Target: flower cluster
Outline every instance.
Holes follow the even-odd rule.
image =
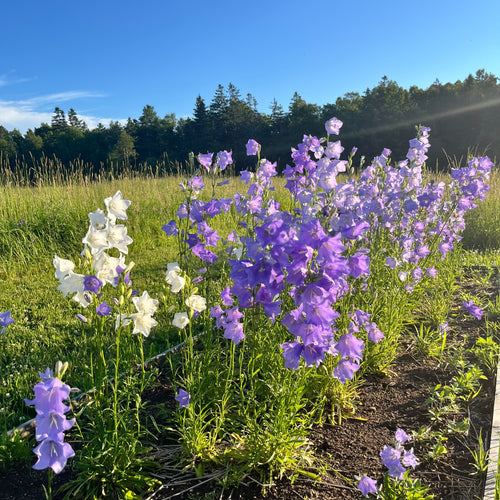
[[[309,366],[320,366],[328,353],[337,359],[334,376],[343,382],[352,378],[360,365],[367,342],[378,343],[384,336],[371,317],[372,313],[361,309],[347,299],[355,293],[368,290],[381,269],[393,274],[403,293],[412,293],[421,281],[436,277],[435,258],[444,258],[460,238],[465,213],[485,196],[491,163],[488,158],[475,158],[464,168],[452,172],[452,183],[423,183],[423,167],[429,147],[429,127],[420,127],[416,138],[410,140],[406,159],[392,166],[389,149],[384,149],[362,173],[360,177],[340,182],[338,175],[351,169],[355,147],[345,160],[340,158],[344,150],[339,140],[330,140],[330,136],[339,134],[343,123],[335,117],[325,123],[327,139],[305,136],[302,143],[292,150],[293,166],[286,165],[286,187],[293,197],[293,208],[287,212],[272,196],[272,178],[277,175],[276,164],[260,158],[261,146],[251,138],[246,145],[248,155],[258,155],[257,172],[241,171],[241,180],[248,186],[246,194],[236,193],[232,200],[219,199],[203,202],[193,196],[180,206],[177,217],[185,223],[182,229],[174,220],[162,227],[166,234],[178,236],[192,254],[209,263],[219,258],[214,249],[220,238],[206,221],[234,207],[241,217],[240,227],[224,240],[229,258],[231,284],[221,295],[222,305],[212,306],[211,315],[227,337],[237,344],[245,338],[241,321],[246,309],[261,311],[273,325],[278,320],[295,339],[281,345],[286,367],[297,369],[302,361]],[[212,167],[213,153],[197,157],[207,172],[214,172],[218,166]],[[203,184],[201,175],[195,183],[197,195]],[[194,193],[193,182],[186,183]]]
[[[48,369],[40,375],[42,381],[34,386],[35,399],[31,400],[25,399],[27,405],[34,406],[37,413],[36,420],[36,440],[41,443],[33,450],[39,459],[32,468],[40,470],[50,467],[56,474],[61,472],[65,466],[68,458],[74,456],[74,451],[69,443],[64,442],[64,433],[74,425],[75,419],[67,420],[65,414],[71,409],[62,402],[69,399],[70,387],[54,376],[52,370]]]
[[[115,289],[122,282],[127,289],[131,286],[130,271],[135,263],[126,264],[125,257],[128,253],[128,246],[133,240],[127,234],[127,228],[122,224],[117,223],[117,220],[127,220],[127,210],[130,204],[130,200],[125,200],[121,192],[117,191],[115,195],[104,200],[107,213],[100,209],[89,213],[90,226],[82,241],[84,248],[81,254],[87,258],[83,266],[87,273],[75,273],[75,265],[71,260],[63,259],[55,255],[53,262],[55,269],[55,276],[60,283],[57,289],[61,291],[65,297],[70,294],[74,300],[85,309],[96,300],[96,314],[101,317],[110,316],[113,309],[103,298],[104,288],[108,285]],[[118,312],[116,318],[116,327],[124,326],[133,321],[134,325],[133,333],[140,333],[147,337],[152,327],[158,325],[152,316],[156,311],[158,301],[149,297],[145,291],[141,297],[133,297],[132,301],[135,307],[135,312],[128,314]],[[122,307],[122,303],[116,297],[112,299],[115,305]],[[78,314],[78,318],[83,322],[88,321],[84,315]],[[137,291],[127,290],[127,296],[136,295]]]
[[[126,210],[131,202],[123,199],[122,193],[118,191],[115,195],[104,200],[108,211],[106,215],[100,208],[89,214],[90,225],[86,235],[82,240],[84,247],[82,255],[90,255],[92,274],[85,275],[74,272],[75,265],[72,261],[60,258],[56,255],[53,262],[55,269],[55,276],[61,284],[56,288],[61,291],[65,298],[68,294],[85,309],[93,301],[93,297],[97,295],[103,286],[108,283],[114,287],[118,284],[121,275],[126,269],[125,256],[128,252],[128,245],[133,241],[127,234],[127,228],[122,224],[116,224],[116,219],[127,220]],[[119,251],[119,257],[113,257],[107,251],[115,248]],[[126,271],[124,278],[128,279]]]
[[[395,436],[395,442],[394,446],[385,446],[380,455],[383,464],[388,470],[387,474],[392,478],[398,480],[402,480],[407,470],[404,466],[413,468],[414,469],[419,463],[413,452],[413,447],[408,451],[402,445],[412,438],[401,429],[397,429]],[[367,476],[362,476],[358,484],[358,489],[362,492],[365,497],[372,493],[377,493],[376,481]]]

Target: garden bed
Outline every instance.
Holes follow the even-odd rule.
[[[151,443],[158,461],[169,463],[168,468],[157,470],[153,475],[164,484],[145,498],[154,499],[181,498],[208,498],[256,499],[265,497],[271,499],[313,498],[320,499],[359,499],[363,497],[356,487],[356,477],[366,474],[380,481],[385,471],[378,453],[391,442],[396,430],[417,431],[425,426],[440,427],[433,424],[429,410],[428,397],[437,384],[447,385],[455,374],[451,363],[437,357],[424,356],[416,352],[414,343],[409,341],[401,345],[396,359],[387,376],[366,375],[359,389],[356,410],[352,417],[343,419],[341,425],[328,423],[313,428],[309,438],[318,460],[316,465],[323,470],[320,482],[299,474],[293,482],[288,478],[277,479],[274,485],[266,487],[249,476],[239,487],[224,490],[216,479],[218,471],[212,471],[199,478],[191,471],[182,473],[180,469],[174,474],[170,460],[165,460],[165,456],[172,457],[173,437],[166,434],[158,436],[158,441]],[[467,499],[482,498],[485,475],[476,473],[470,449],[476,449],[480,430],[484,441],[489,442],[495,391],[495,379],[491,376],[482,383],[481,392],[451,420],[470,419],[469,433],[446,433],[444,444],[448,452],[435,459],[429,458],[430,445],[428,440],[414,442],[415,454],[421,462],[412,475],[430,488],[436,499]],[[46,483],[46,472],[32,470],[23,466],[0,474],[0,499],[39,499]],[[460,347],[471,362],[475,361],[471,352],[478,338],[484,334],[485,320],[475,320],[460,310],[449,319],[453,335],[448,338],[449,350]],[[167,367],[159,361],[159,382],[145,394],[150,413],[160,420],[166,407],[173,410],[176,405]],[[61,484],[75,476],[71,464],[54,481],[54,492]],[[497,290],[495,284],[491,283],[480,291],[492,300]]]

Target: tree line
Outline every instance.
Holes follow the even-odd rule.
[[[153,165],[162,161],[168,165],[183,164],[191,151],[195,154],[231,149],[237,170],[247,168],[249,164],[244,146],[250,137],[262,143],[264,156],[277,162],[282,170],[290,160],[290,148],[302,140],[302,134],[325,135],[324,122],[335,115],[344,122],[340,138],[347,152],[355,145],[368,158],[378,155],[384,147],[392,149],[394,159],[405,157],[409,139],[415,136],[415,126],[420,124],[432,127],[430,164],[446,165],[446,156],[465,157],[472,146],[474,154],[487,154],[493,159],[500,154],[500,79],[482,69],[460,82],[442,84],[437,80],[425,90],[415,86],[406,89],[384,76],[377,86],[362,93],[350,92],[325,105],[309,104],[296,91],[286,111],[275,99],[271,104],[269,113],[258,112],[256,98],[249,93],[244,98],[233,84],[218,86],[209,105],[200,95],[196,100],[191,118],[176,118],[175,113],[160,117],[152,105],[146,105],[139,118],[129,118],[125,125],[115,122],[90,129],[72,108],[67,114],[56,106],[50,124],[44,123],[23,135],[16,129],[9,131],[0,125],[0,155],[3,167],[14,161],[39,161],[42,157],[56,158],[64,164],[77,160],[86,168],[105,169],[114,165],[126,165],[128,169],[141,164]]]

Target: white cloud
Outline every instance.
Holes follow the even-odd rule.
[[[0,100],[0,125],[9,130],[17,129],[24,134],[29,128],[33,129],[39,126],[44,122],[50,124],[52,117],[54,108],[60,103],[69,102],[85,98],[100,98],[106,96],[100,93],[85,91],[70,91],[66,92],[38,96],[24,100]],[[118,121],[124,125],[127,119],[119,120],[114,120],[95,116],[78,114],[79,119],[84,120],[90,129],[94,128],[100,123],[106,126],[112,121]],[[0,87],[12,83],[5,75],[0,75]],[[69,107],[77,108],[73,104]]]
[[[11,72],[4,74],[0,75],[0,87],[3,87],[9,85],[26,82],[30,80],[28,78],[12,77],[13,72],[11,70]]]

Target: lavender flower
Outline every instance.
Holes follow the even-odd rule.
[[[49,467],[57,474],[63,470],[69,458],[75,455],[71,446],[64,442],[64,432],[74,425],[75,419],[67,420],[64,414],[71,409],[62,402],[69,399],[70,387],[62,382],[57,378],[53,378],[51,370],[47,369],[41,376],[42,381],[34,386],[35,398],[32,400],[25,399],[27,405],[34,405],[37,413],[36,422],[36,440],[41,443],[33,450],[39,459],[32,468],[39,470]]]
[[[482,318],[483,314],[483,310],[476,305],[474,304],[472,300],[463,303],[462,307],[473,316],[478,320]]]
[[[366,498],[370,493],[375,493],[377,492],[377,488],[376,481],[365,475],[361,477],[357,487]]]
[[[182,408],[187,407],[190,405],[191,395],[183,389],[180,389],[178,394],[175,398],[175,399],[179,404],[179,408]]]
[[[6,327],[11,324],[14,323],[14,319],[10,317],[10,311],[5,311],[7,312],[0,313],[0,334],[4,333]]]
[[[260,149],[260,145],[254,140],[253,139],[249,139],[246,145],[247,155],[248,156],[257,155]]]

